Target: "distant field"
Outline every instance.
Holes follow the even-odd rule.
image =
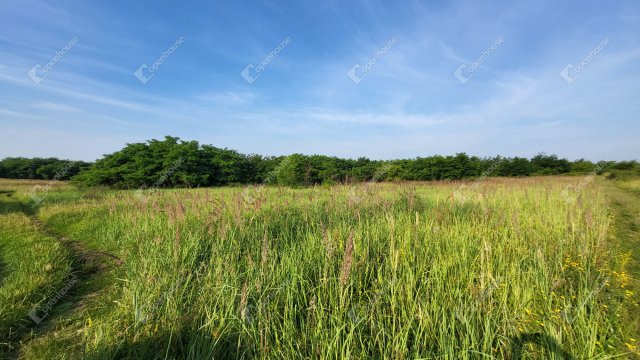
[[[67,182],[62,181],[48,180],[27,180],[5,179],[0,179],[0,185],[1,187],[0,191],[4,190],[5,191],[21,191],[25,193],[25,195],[32,191],[36,192],[43,188],[48,187],[54,190],[59,190],[63,188],[68,188],[70,187]]]
[[[638,241],[636,233],[619,231],[607,191],[622,191],[606,180],[585,181],[585,177],[535,177],[516,179],[493,178],[475,182],[378,183],[297,189],[257,186],[215,189],[118,191],[76,188],[63,182],[0,180],[0,357],[32,359],[243,358],[407,358],[523,358],[528,359],[638,357],[638,298],[637,253],[628,241]],[[37,326],[28,314],[35,306],[37,317],[48,314]],[[623,189],[640,189],[637,181],[618,184]],[[638,197],[630,193],[626,199],[635,205]],[[42,308],[56,298],[48,313]]]
[[[624,180],[619,182],[620,187],[637,193],[640,194],[640,179],[634,179],[632,180]]]

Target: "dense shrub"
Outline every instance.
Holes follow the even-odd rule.
[[[640,166],[637,161],[607,162],[595,163],[582,159],[571,162],[555,155],[539,154],[531,159],[517,157],[509,158],[501,157],[481,158],[461,153],[451,156],[434,156],[384,161],[365,158],[347,159],[318,155],[295,154],[288,156],[270,157],[253,154],[245,155],[234,150],[218,148],[210,145],[201,145],[196,141],[183,141],[176,137],[167,137],[163,140],[151,140],[145,143],[127,144],[122,150],[106,156],[92,164],[54,159],[42,159],[6,158],[0,162],[0,177],[10,178],[57,179],[65,180],[71,178],[79,184],[89,186],[105,185],[120,188],[159,187],[193,187],[264,183],[292,186],[303,186],[368,181],[391,181],[402,180],[417,181],[458,179],[497,176],[518,176],[601,173],[608,171],[640,171]]]
[[[62,160],[55,158],[36,158],[8,157],[0,161],[0,178],[21,179],[65,180],[68,180],[91,165],[90,163],[79,161]]]

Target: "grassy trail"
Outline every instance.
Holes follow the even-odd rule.
[[[19,199],[15,191],[0,191],[0,277],[2,284],[0,291],[0,355],[7,358],[18,357],[19,342],[35,332],[42,314],[32,313],[34,306],[54,294],[56,290],[71,273],[71,262],[68,253],[54,239],[42,233],[31,219],[30,209]],[[29,256],[29,263],[24,262],[24,256]]]
[[[2,302],[0,328],[6,335],[0,340],[0,358],[16,359],[22,356],[22,345],[44,339],[61,329],[81,325],[82,321],[73,324],[75,320],[81,319],[80,315],[90,299],[96,298],[105,281],[98,275],[110,266],[105,258],[118,264],[122,262],[109,253],[89,250],[81,241],[73,241],[55,232],[37,216],[38,209],[16,191],[0,191],[0,236],[9,246],[3,247],[0,256],[0,275],[3,279],[3,286],[14,291],[0,294]],[[18,263],[25,252],[33,252],[35,260],[26,270],[24,265]],[[43,305],[54,298],[58,299],[47,311],[42,311]],[[33,274],[45,272],[42,281],[33,281]],[[18,306],[10,304],[19,299]]]
[[[636,191],[621,188],[615,183],[611,181],[602,181],[601,184],[604,188],[608,196],[610,208],[614,216],[613,230],[621,253],[628,254],[628,260],[626,267],[631,276],[629,287],[634,294],[640,294],[640,193]],[[630,308],[627,315],[628,323],[632,326],[631,332],[635,334],[636,339],[640,338],[640,301],[635,301],[635,308]]]

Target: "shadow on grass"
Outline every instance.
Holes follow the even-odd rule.
[[[0,214],[21,213],[30,218],[34,225],[41,234],[56,239],[65,249],[70,261],[71,268],[70,277],[60,284],[55,284],[55,289],[51,290],[35,289],[29,294],[21,295],[22,299],[34,303],[40,301],[39,305],[30,310],[29,314],[23,314],[19,319],[5,323],[0,320],[0,359],[10,359],[17,358],[21,342],[52,331],[54,324],[61,319],[65,319],[83,307],[90,300],[92,295],[100,292],[110,284],[111,279],[95,275],[114,268],[122,263],[117,257],[113,257],[106,253],[89,250],[83,247],[81,242],[71,241],[56,233],[36,217],[40,208],[39,203],[27,200],[23,201],[12,196],[15,191],[8,191],[0,190]],[[49,312],[44,316],[39,312],[31,312],[34,308],[38,311],[49,301],[58,298],[53,304]],[[0,259],[0,286],[8,274],[7,266]],[[69,288],[61,294],[62,287]],[[44,293],[47,297],[42,301]],[[4,249],[0,245],[0,252]],[[74,282],[70,284],[72,277]],[[32,315],[39,319],[34,319]]]
[[[129,338],[118,344],[105,348],[98,349],[84,354],[83,359],[92,360],[133,359],[227,359],[252,358],[251,354],[246,353],[240,348],[237,336],[230,334],[225,337],[214,338],[211,334],[207,334],[193,330],[181,330],[173,332],[166,332],[134,341]]]
[[[23,212],[23,204],[11,196],[16,192],[13,190],[4,190],[0,189],[0,215]]]
[[[9,275],[9,270],[7,264],[2,260],[3,256],[2,255],[4,252],[5,245],[1,244],[0,245],[0,286],[5,283],[4,282],[5,278]]]
[[[252,358],[256,356],[240,344],[237,336],[233,335],[215,338],[210,335],[191,330],[160,334],[137,341],[128,339],[121,343],[110,347],[100,349],[84,354],[84,359],[95,360],[130,359],[225,359]],[[576,358],[565,350],[550,336],[540,333],[526,333],[512,338],[512,353],[509,359],[517,360],[523,358],[523,349],[525,345],[532,344],[546,350],[546,355],[555,358],[570,360],[576,360]]]
[[[569,360],[575,360],[576,358],[561,347],[553,337],[542,333],[524,333],[517,336],[513,337],[511,341],[512,347],[512,353],[510,359],[517,360],[522,359],[524,345],[530,343],[541,347],[547,350],[547,354],[551,354],[558,358]]]

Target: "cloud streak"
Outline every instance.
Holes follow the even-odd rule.
[[[347,156],[408,157],[458,151],[511,155],[548,151],[564,156],[639,158],[640,154],[630,134],[639,134],[637,95],[640,74],[634,69],[640,55],[638,8],[631,0],[609,5],[559,4],[544,0],[536,6],[499,1],[490,6],[457,2],[431,4],[415,1],[392,7],[383,2],[367,2],[257,6],[252,10],[239,3],[200,5],[190,11],[189,22],[175,15],[174,9],[158,7],[139,17],[129,17],[119,4],[86,4],[66,2],[55,8],[44,2],[31,0],[27,3],[11,1],[0,6],[0,60],[0,91],[7,95],[0,102],[0,120],[7,131],[22,137],[21,141],[0,143],[0,155],[32,154],[38,148],[41,156],[61,154],[90,160],[130,142],[171,134],[250,152],[269,153],[307,151]],[[151,82],[142,85],[133,74],[138,66],[155,58],[178,34],[190,39],[167,60]],[[259,81],[249,85],[239,74],[248,62],[254,62],[287,35],[296,40],[267,66]],[[63,58],[45,80],[36,85],[26,74],[33,65],[47,60],[73,35],[82,40]],[[568,85],[559,74],[565,65],[577,62],[607,34],[612,41],[592,60],[576,82]],[[462,85],[453,73],[460,64],[474,61],[497,36],[503,36],[506,43],[485,58],[473,77]],[[361,82],[355,84],[344,74],[355,65],[364,63],[394,35],[399,41],[379,58]],[[243,14],[248,26],[241,27],[231,21],[231,15]],[[113,19],[98,16],[102,14],[123,14]],[[27,136],[35,127],[42,136]],[[573,17],[559,15],[570,10],[575,12]],[[88,152],[94,143],[105,145]],[[594,152],[594,138],[601,144]],[[31,11],[36,7],[47,14]]]

